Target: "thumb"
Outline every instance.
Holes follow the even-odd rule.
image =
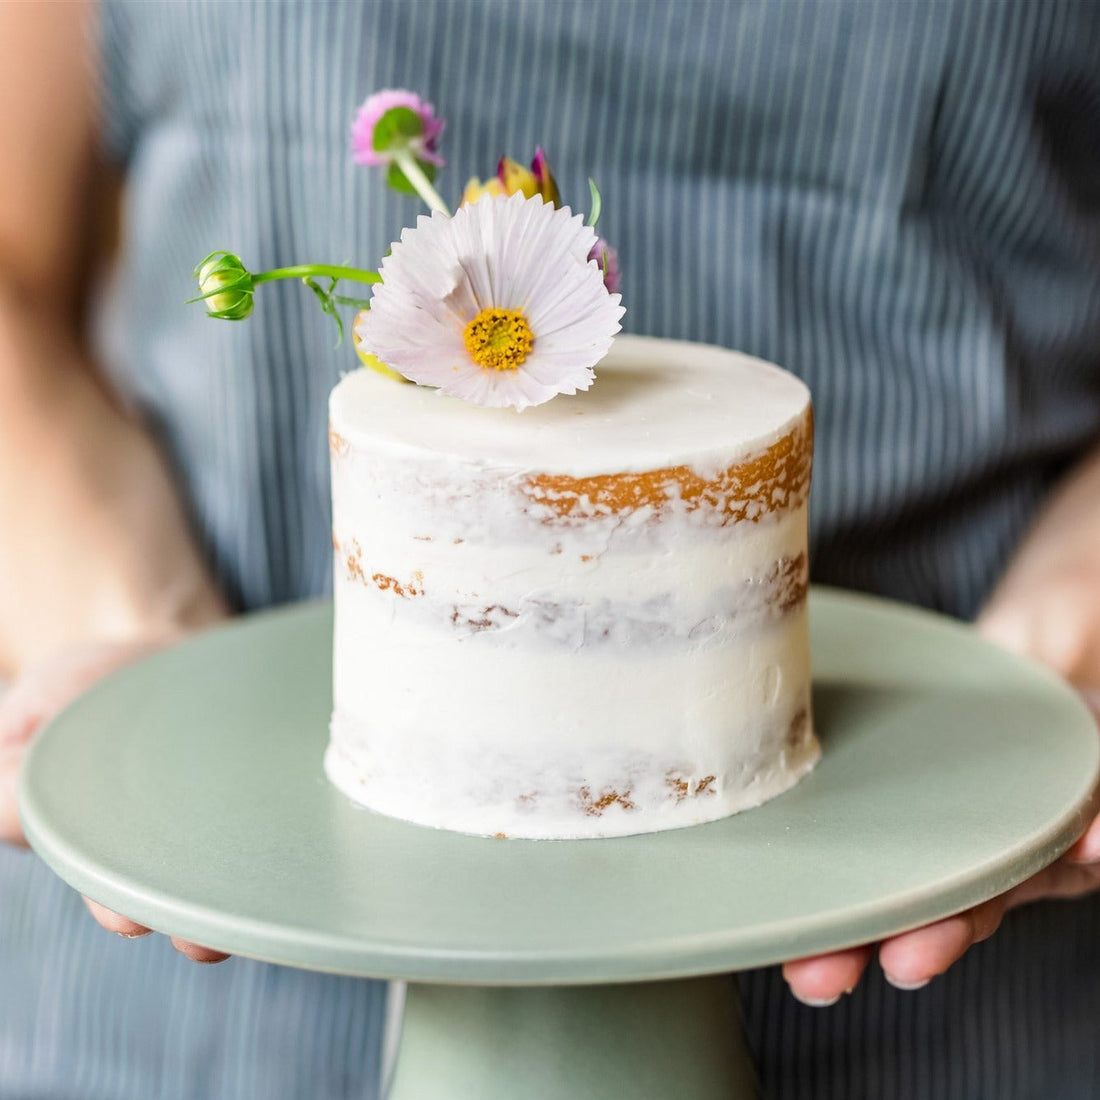
[[[16,682],[0,700],[0,842],[23,847],[27,846],[19,818],[16,789],[19,770],[27,745],[50,715],[50,692],[32,676]]]
[[[20,675],[0,701],[0,745],[25,744],[45,721],[53,717],[96,682],[115,669],[166,644],[161,640],[146,642],[98,642],[79,645],[62,651],[33,665]]]
[[[0,746],[0,842],[25,847],[26,843],[18,815],[16,792],[16,784],[22,751],[8,746]]]
[[[108,642],[75,647],[43,661],[22,674],[0,701],[0,841],[21,845],[26,843],[18,817],[16,794],[16,783],[20,764],[27,745],[42,725],[110,671],[153,649],[159,645]]]

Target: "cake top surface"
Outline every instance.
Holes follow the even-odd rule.
[[[810,404],[809,390],[800,380],[772,364],[720,347],[621,335],[598,367],[592,389],[522,411],[476,407],[419,386],[403,385],[364,368],[347,375],[334,390],[330,402],[331,426],[355,448],[410,451],[454,458],[481,466],[560,471],[582,476],[610,471],[648,470],[670,466],[723,467],[738,457],[765,448],[788,432]]]

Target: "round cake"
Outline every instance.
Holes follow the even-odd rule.
[[[774,365],[717,347],[619,336],[589,390],[520,412],[472,406],[364,369],[344,377],[330,401],[335,559],[334,711],[324,768],[334,784],[356,801],[381,813],[422,824],[492,837],[583,838],[649,832],[714,820],[758,804],[790,788],[820,755],[811,720],[807,606],[807,505],[812,453],[812,414],[807,387]]]

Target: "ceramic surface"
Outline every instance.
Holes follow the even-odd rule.
[[[252,616],[114,674],[62,714],[34,741],[21,776],[20,798],[26,832],[33,846],[58,874],[84,893],[153,927],[238,954],[314,969],[433,982],[555,984],[636,981],[745,968],[874,939],[951,913],[1003,891],[1056,857],[1082,830],[1094,811],[1100,744],[1095,724],[1079,699],[1042,669],[992,648],[966,627],[924,612],[834,591],[816,590],[811,598],[816,721],[825,752],[817,769],[793,790],[755,809],[711,825],[623,839],[564,842],[478,839],[410,825],[360,810],[327,783],[321,768],[330,704],[330,606],[313,604]]]

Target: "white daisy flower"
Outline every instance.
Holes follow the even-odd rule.
[[[623,314],[620,295],[607,293],[599,263],[587,260],[597,241],[596,233],[569,210],[517,195],[486,197],[448,217],[439,213],[420,217],[415,228],[405,230],[381,265],[382,282],[374,287],[370,309],[358,315],[354,331],[358,346],[411,380],[482,406],[523,408],[588,388],[594,379],[593,368],[608,351]]]

